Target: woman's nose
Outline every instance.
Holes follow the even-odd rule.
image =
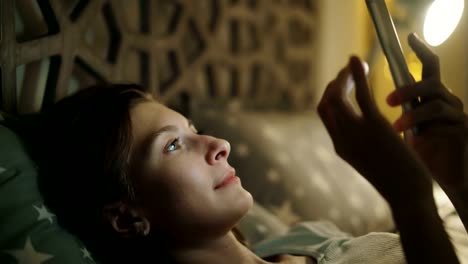
[[[207,157],[206,157],[209,164],[214,164],[221,161],[227,160],[228,157],[231,149],[230,143],[226,140],[212,137],[210,137],[208,145]]]

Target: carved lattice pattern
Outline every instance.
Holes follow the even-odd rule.
[[[216,101],[221,103],[236,99],[256,107],[292,107],[296,109],[306,107],[313,99],[312,85],[314,66],[316,8],[314,0],[98,0],[0,0],[1,38],[0,42],[1,108],[11,112],[28,113],[38,111],[57,100],[79,89],[100,81],[141,83],[165,103],[179,104],[180,98],[195,98],[200,101]]]

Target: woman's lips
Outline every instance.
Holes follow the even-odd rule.
[[[234,171],[232,171],[226,175],[222,181],[222,182],[215,186],[215,189],[217,189],[225,187],[231,184],[232,183],[238,182],[240,180],[238,176],[236,176]]]

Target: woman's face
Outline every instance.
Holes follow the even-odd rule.
[[[151,224],[151,229],[155,228],[162,230],[172,237],[202,237],[217,236],[228,231],[242,218],[252,205],[253,201],[252,196],[242,187],[239,179],[227,161],[230,151],[230,146],[227,141],[209,136],[197,134],[195,127],[183,116],[159,103],[152,101],[137,104],[131,111],[131,117],[134,149],[132,153],[132,162],[138,166],[138,173],[131,176],[134,183],[137,202]]]

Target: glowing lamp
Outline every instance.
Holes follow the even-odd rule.
[[[423,33],[426,41],[429,45],[433,46],[437,46],[441,44],[448,39],[455,29],[460,21],[463,13],[464,7],[464,0],[435,0],[428,9],[425,20]]]

